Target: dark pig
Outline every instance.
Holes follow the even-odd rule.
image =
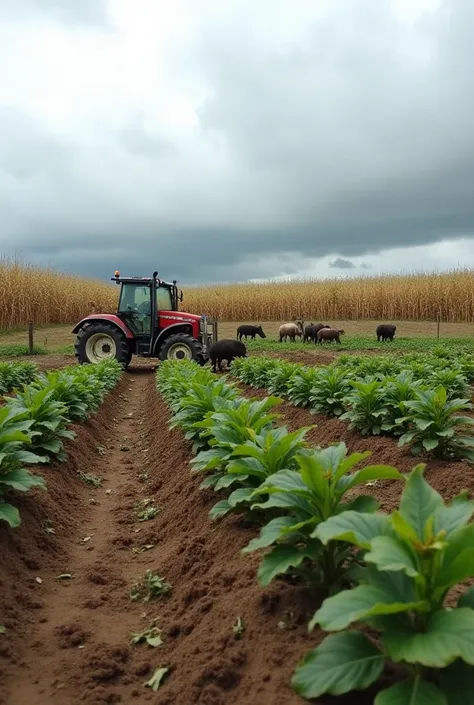
[[[267,338],[263,331],[262,326],[248,325],[240,325],[237,330],[237,337],[239,341],[245,336],[246,340],[248,336],[254,341],[257,334],[262,338]]]
[[[345,334],[345,331],[341,329],[323,328],[318,331],[317,336],[317,340],[318,344],[322,344],[324,341],[329,342],[334,341],[341,345],[340,336],[341,335]]]
[[[381,324],[377,326],[376,331],[377,338],[378,342],[388,340],[393,341],[396,329],[396,325],[390,324]]]
[[[214,372],[216,372],[216,364],[221,372],[221,365],[223,360],[227,360],[227,366],[229,366],[234,359],[238,357],[246,357],[247,351],[245,344],[240,341],[229,339],[224,339],[214,342],[209,349],[209,357],[212,363]]]
[[[329,326],[321,324],[322,323],[316,324],[312,324],[312,323],[308,326],[306,326],[305,331],[303,342],[311,341],[316,343],[317,335],[318,331],[324,328],[330,328]]]

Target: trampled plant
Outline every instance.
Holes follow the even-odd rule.
[[[474,576],[474,524],[468,524],[474,512],[474,502],[468,500],[467,492],[459,494],[448,506],[423,477],[424,465],[419,465],[412,471],[403,491],[399,509],[389,516],[379,513],[361,515],[349,510],[317,526],[315,534],[326,546],[339,541],[348,542],[365,552],[366,567],[359,570],[356,587],[327,598],[310,622],[310,630],[316,625],[327,631],[335,632],[309,653],[296,670],[292,680],[293,687],[303,697],[316,698],[324,694],[338,695],[368,687],[378,679],[388,661],[398,664],[407,672],[405,679],[378,693],[373,705],[458,705],[471,702],[474,677],[474,591],[472,587],[459,597],[455,607],[445,605],[451,589]],[[377,639],[359,631],[345,631],[351,624],[362,622],[380,634]]]
[[[293,469],[284,468],[267,478],[251,496],[254,500],[268,494],[267,500],[251,505],[262,510],[278,510],[283,515],[274,518],[262,529],[259,537],[251,541],[242,551],[248,552],[272,546],[272,550],[264,556],[257,574],[261,585],[266,585],[277,576],[283,574],[298,577],[331,593],[339,588],[347,578],[348,570],[356,557],[350,545],[336,542],[325,545],[314,532],[320,523],[349,510],[363,523],[365,515],[377,509],[377,502],[372,496],[361,495],[354,499],[344,501],[346,493],[354,487],[378,479],[403,480],[404,476],[395,468],[384,465],[367,466],[354,472],[355,467],[370,456],[371,452],[347,454],[346,444],[342,442],[323,449],[296,455]]]
[[[344,411],[344,399],[351,390],[350,382],[351,378],[348,372],[337,367],[319,368],[316,379],[311,391],[310,397],[311,411],[315,413],[323,413],[335,416],[340,416]]]
[[[472,410],[473,406],[467,399],[448,399],[446,391],[443,387],[438,387],[435,391],[421,390],[416,392],[416,399],[405,403],[407,410],[405,416],[396,422],[406,424],[410,430],[400,437],[399,445],[410,444],[412,453],[416,455],[426,451],[439,458],[462,458],[474,462],[474,435],[465,429],[474,425],[474,419],[460,413]]]
[[[352,380],[350,383],[353,389],[344,399],[344,406],[349,407],[347,411],[340,416],[340,420],[349,421],[349,429],[356,429],[363,435],[379,435],[382,431],[384,422],[388,414],[388,408],[386,403],[385,390],[385,385],[376,379],[372,378],[368,378],[364,381]]]
[[[45,490],[46,486],[43,478],[35,475],[25,468],[24,464],[36,464],[44,461],[45,459],[27,450],[31,445],[31,435],[29,431],[34,421],[26,420],[20,410],[15,410],[8,406],[3,406],[0,410],[0,520],[6,521],[10,527],[15,528],[19,526],[21,521],[18,509],[5,500],[5,493],[11,490],[25,492],[35,487]]]

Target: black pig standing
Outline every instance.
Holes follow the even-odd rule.
[[[247,340],[248,335],[253,341],[255,338],[257,334],[262,338],[267,338],[263,331],[262,326],[246,325],[240,325],[237,330],[237,337],[239,341],[241,340],[244,335]]]
[[[379,324],[376,329],[377,340],[382,342],[388,339],[388,340],[393,341],[396,329],[396,326],[392,324]]]
[[[245,344],[240,341],[229,339],[224,339],[214,342],[209,349],[209,357],[213,366],[213,372],[216,372],[216,364],[221,372],[221,365],[223,360],[227,361],[228,367],[234,359],[238,357],[246,357],[247,351]]]

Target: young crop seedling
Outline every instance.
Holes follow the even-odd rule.
[[[142,578],[133,585],[130,591],[130,599],[133,601],[141,600],[143,602],[148,602],[154,598],[166,595],[171,591],[172,586],[156,573],[151,570],[147,570]]]
[[[141,632],[131,633],[131,643],[135,645],[145,641],[150,647],[157,647],[164,643],[161,637],[162,630],[159,629],[156,625],[157,619],[155,619],[150,623],[149,627]]]
[[[301,579],[321,591],[332,593],[340,588],[341,584],[347,581],[348,570],[357,556],[349,544],[333,542],[328,545],[323,544],[316,532],[319,524],[350,509],[363,522],[368,514],[377,510],[377,502],[373,497],[362,495],[344,503],[344,495],[352,488],[377,479],[403,480],[404,476],[395,468],[383,465],[366,466],[354,473],[354,468],[369,456],[371,452],[347,454],[346,444],[342,442],[321,450],[316,450],[306,455],[296,455],[297,469],[283,469],[267,478],[253,493],[252,498],[259,499],[263,495],[269,495],[267,500],[251,506],[265,510],[279,509],[282,515],[274,518],[262,528],[260,536],[254,539],[243,549],[244,553],[265,548],[273,547],[262,559],[258,572],[259,585],[266,586],[276,577],[284,574]]]
[[[245,624],[241,617],[238,617],[235,624],[233,626],[233,632],[235,636],[236,639],[240,639],[245,631]]]
[[[474,576],[474,524],[469,523],[474,512],[474,503],[464,491],[447,504],[423,477],[424,465],[418,465],[411,473],[402,494],[399,509],[388,516],[380,513],[359,515],[353,511],[346,511],[320,524],[314,532],[325,546],[340,541],[349,543],[365,553],[365,565],[355,575],[358,585],[326,599],[311,621],[310,630],[316,625],[327,631],[335,632],[309,653],[296,670],[292,680],[294,689],[304,698],[317,698],[324,694],[339,695],[358,689],[365,689],[377,681],[388,661],[397,664],[405,671],[405,678],[377,694],[374,705],[459,705],[472,702],[472,684],[474,680],[474,586],[460,595],[455,606],[445,604],[449,592]],[[356,623],[368,624],[371,634],[345,629]]]
[[[140,501],[136,508],[136,514],[138,521],[142,522],[150,520],[156,517],[161,510],[157,507],[152,504],[153,500],[148,498]]]

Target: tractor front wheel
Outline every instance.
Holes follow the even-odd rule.
[[[75,354],[77,359],[80,364],[96,364],[105,360],[110,360],[114,359],[125,366],[129,364],[131,357],[126,337],[115,325],[104,322],[90,324],[79,331],[75,345]]]
[[[158,355],[160,360],[195,360],[201,364],[204,362],[203,357],[202,346],[200,342],[189,335],[183,334],[176,334],[168,337],[163,344]]]

